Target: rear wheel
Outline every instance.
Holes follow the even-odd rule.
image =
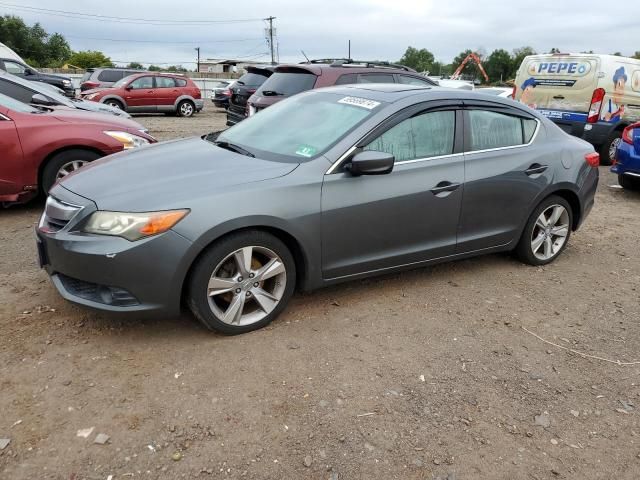
[[[230,235],[213,244],[196,262],[188,283],[187,303],[198,320],[208,328],[229,335],[244,333],[266,326],[283,311],[292,295],[294,290],[296,279],[295,263],[292,255],[284,243],[272,235],[262,231],[247,231]]]
[[[618,179],[619,185],[628,190],[640,190],[640,178],[633,178],[627,175],[619,174]]]
[[[612,165],[615,158],[617,149],[621,141],[622,131],[613,131],[609,136],[603,145],[601,146],[599,154],[600,154],[600,164],[605,166]]]
[[[181,117],[191,117],[195,112],[195,106],[191,101],[187,100],[183,100],[178,104],[177,109],[177,115]]]
[[[541,202],[529,218],[515,252],[522,262],[532,265],[545,265],[555,260],[566,247],[570,236],[573,219],[570,205],[564,198],[557,196],[550,196]]]
[[[54,183],[80,168],[86,164],[101,157],[101,155],[93,151],[78,149],[73,149],[58,153],[48,160],[42,172],[42,190],[46,195]]]

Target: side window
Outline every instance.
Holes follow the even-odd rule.
[[[429,81],[415,77],[407,75],[398,75],[399,83],[403,84],[423,86],[432,86],[432,85]]]
[[[19,101],[27,104],[31,102],[32,96],[36,93],[16,83],[0,80],[0,93]]]
[[[175,86],[175,82],[173,78],[169,77],[163,77],[160,76],[156,77],[156,87],[159,88],[174,88]]]
[[[146,77],[142,77],[138,78],[129,84],[130,85],[132,89],[149,89],[153,88],[153,77],[149,76],[144,76]]]
[[[380,74],[374,73],[372,74],[360,74],[359,76],[358,83],[396,83],[392,74]]]
[[[470,110],[469,113],[471,137],[471,145],[469,150],[473,151],[504,147],[515,146],[525,144],[529,142],[533,136],[537,125],[537,121],[530,119],[525,119],[496,112],[484,110]]]
[[[455,130],[455,111],[438,111],[420,114],[405,120],[388,130],[363,148],[367,150],[381,151],[394,154],[396,161],[401,161],[434,157],[453,153]]]
[[[20,75],[24,74],[25,70],[25,68],[20,64],[7,60],[4,61],[4,62],[6,70],[8,73]]]
[[[354,84],[358,83],[357,82],[357,75],[355,74],[344,74],[339,77],[335,83],[335,85]]]
[[[177,87],[184,87],[187,85],[187,81],[184,79],[174,79]]]

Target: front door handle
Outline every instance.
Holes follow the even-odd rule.
[[[533,163],[526,171],[525,169],[525,174],[529,176],[540,174],[547,170],[548,169],[548,165],[542,165],[537,163]]]
[[[566,98],[562,95],[557,95],[553,97],[553,99],[560,100],[562,100]]]
[[[439,183],[434,187],[430,191],[435,195],[441,197],[447,196],[450,193],[456,190],[462,184],[458,183],[454,183],[447,181],[443,181]]]

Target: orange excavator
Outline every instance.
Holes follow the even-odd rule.
[[[475,62],[487,83],[489,82],[489,77],[485,71],[480,59],[478,55],[472,52],[468,55],[465,58],[450,78],[453,80],[458,80],[461,75],[461,73],[467,63],[471,60]]]

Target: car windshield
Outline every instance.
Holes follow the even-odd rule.
[[[42,111],[34,108],[29,105],[9,97],[3,94],[0,94],[0,106],[17,112],[24,113],[38,113]]]
[[[279,161],[292,161],[299,163],[322,154],[380,108],[381,102],[338,94],[313,92],[294,96],[257,113],[220,134],[215,143],[236,146],[258,157]]]
[[[114,83],[112,87],[115,88],[119,88],[123,86],[132,80],[133,75],[129,75],[121,79]]]
[[[268,74],[264,74],[250,72],[243,75],[237,82],[239,84],[245,86],[257,86],[262,85],[267,78],[268,78]]]
[[[290,96],[308,90],[312,89],[316,81],[317,76],[309,72],[293,71],[284,71],[274,73],[260,88],[257,93],[260,95],[271,96]]]

